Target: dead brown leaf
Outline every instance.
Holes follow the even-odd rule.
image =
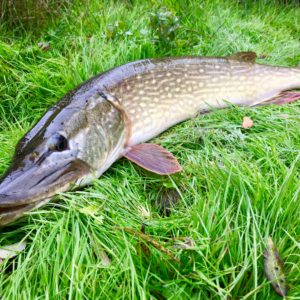
[[[284,270],[284,265],[279,255],[279,253],[271,237],[268,237],[266,251],[265,249],[264,256],[264,268],[265,274],[267,278],[271,284],[276,293],[282,297],[284,297],[287,295],[287,291],[286,280]]]
[[[16,256],[25,249],[26,245],[27,244],[23,241],[18,243],[17,243],[1,247],[0,250],[0,262],[1,262],[5,259],[9,259],[14,257]]]
[[[51,47],[49,42],[39,42],[38,45],[39,48],[44,51],[48,51],[50,48]]]
[[[253,127],[254,123],[252,119],[250,117],[244,116],[243,119],[242,127],[246,129],[248,129],[252,127]]]

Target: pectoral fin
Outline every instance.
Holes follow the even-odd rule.
[[[139,144],[132,147],[128,150],[124,156],[131,161],[135,163],[145,169],[154,173],[162,175],[167,175],[175,173],[181,171],[181,167],[176,158],[169,151],[158,145],[147,143]]]

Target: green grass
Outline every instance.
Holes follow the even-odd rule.
[[[99,179],[87,188],[57,196],[55,201],[30,214],[9,227],[1,229],[0,244],[6,245],[27,238],[27,249],[14,259],[4,262],[0,267],[0,296],[4,299],[274,299],[278,298],[265,279],[262,264],[266,237],[272,235],[284,261],[290,299],[300,299],[300,204],[300,182],[299,178],[300,158],[300,109],[299,102],[279,107],[233,108],[204,115],[174,127],[154,140],[177,155],[184,172],[170,177],[154,176],[124,160],[117,162]],[[8,26],[12,22],[1,20],[0,32],[0,175],[10,163],[16,142],[28,131],[44,112],[69,90],[94,75],[117,65],[141,58],[183,55],[224,55],[239,51],[253,50],[264,58],[258,59],[260,63],[294,66],[300,62],[300,9],[296,2],[270,1],[126,1],[115,2],[90,0],[85,7],[74,1],[64,7],[59,16],[37,30],[30,30],[25,26]],[[163,191],[175,187],[180,194],[180,200],[167,218],[161,215],[156,203]],[[139,232],[143,223],[147,224],[145,231],[159,246],[148,243],[149,257],[139,251],[143,240],[121,228],[131,228]],[[194,241],[193,249],[174,248],[174,243],[186,237]],[[246,115],[254,119],[254,127],[248,130],[241,129],[242,118]],[[50,51],[43,51],[36,45],[40,42],[50,42]],[[171,13],[165,21],[156,14],[164,12],[163,8]]]

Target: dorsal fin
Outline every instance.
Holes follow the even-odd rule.
[[[257,56],[255,52],[248,51],[250,52],[241,52],[235,53],[226,57],[230,58],[229,59],[241,61],[245,62],[254,63],[255,63]]]

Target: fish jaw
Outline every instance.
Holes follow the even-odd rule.
[[[0,226],[6,225],[18,218],[26,212],[38,207],[46,203],[56,194],[70,189],[77,180],[90,173],[90,168],[83,162],[79,160],[73,161],[65,161],[41,164],[40,166],[35,165],[23,170],[18,169],[7,173],[7,174],[0,184]]]
[[[11,208],[0,208],[0,227],[8,224],[11,223],[25,214],[25,213],[38,208],[45,204],[51,200],[51,198],[50,198],[43,200],[34,202],[30,204],[18,206]]]

